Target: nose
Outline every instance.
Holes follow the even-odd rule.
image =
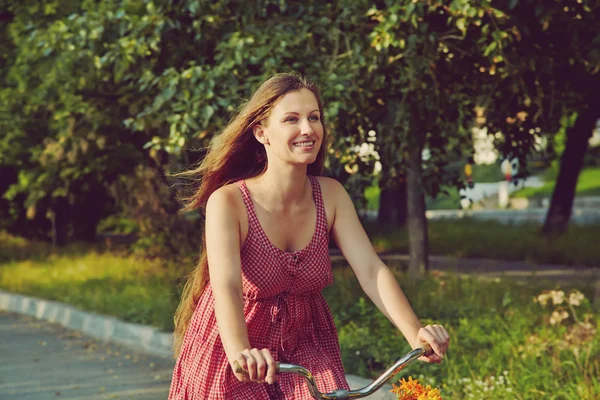
[[[301,125],[301,134],[304,135],[309,135],[313,133],[313,129],[308,119],[303,119]]]

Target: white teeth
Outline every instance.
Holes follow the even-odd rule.
[[[298,143],[294,143],[294,146],[299,147],[309,147],[313,145],[314,145],[315,142],[302,142]]]

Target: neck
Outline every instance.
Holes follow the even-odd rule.
[[[268,167],[264,173],[255,179],[255,184],[260,190],[261,203],[268,209],[286,208],[294,204],[301,203],[306,196],[307,184],[307,166],[279,166],[277,167]]]

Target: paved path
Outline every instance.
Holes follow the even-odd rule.
[[[85,336],[57,325],[32,318],[0,311],[0,400],[44,400],[59,399],[82,400],[118,399],[163,400],[167,398],[173,365],[172,361],[145,355]]]
[[[571,266],[551,264],[539,264],[520,261],[510,261],[480,258],[459,259],[445,256],[430,256],[430,270],[445,273],[467,274],[483,278],[505,278],[546,280],[560,282],[569,282],[584,281],[589,282],[600,281],[600,266],[595,267],[581,266]],[[379,256],[388,266],[396,268],[408,268],[409,256],[402,254],[383,254]],[[331,259],[334,264],[345,264],[345,260],[338,251],[334,250],[331,254]]]
[[[462,189],[460,192],[475,203],[487,197],[498,195],[500,185],[506,183],[506,181],[499,181],[501,182],[485,183],[481,183],[475,182],[473,188]],[[526,179],[521,179],[516,186],[512,182],[506,186],[508,186],[508,193],[511,194],[514,192],[523,188],[538,188],[544,186],[544,182],[539,176],[531,176]]]
[[[516,210],[510,209],[504,210],[494,209],[472,210],[426,210],[426,216],[428,220],[453,219],[457,219],[470,218],[480,220],[491,220],[506,224],[535,223],[541,225],[544,223],[546,216],[548,212],[548,208],[526,208],[528,209]],[[600,223],[600,209],[594,208],[573,208],[570,223],[581,225],[595,225]]]
[[[525,209],[488,209],[474,210],[470,209],[466,210],[451,209],[439,210],[426,210],[426,216],[428,220],[457,219],[462,219],[467,218],[485,221],[496,221],[505,224],[511,224],[534,223],[540,225],[544,223],[546,216],[548,212],[548,208],[527,208]],[[571,216],[570,222],[579,225],[591,225],[600,224],[600,208],[582,208],[574,207]],[[377,210],[360,210],[358,215],[367,220],[376,221],[377,217]]]
[[[58,325],[27,316],[0,311],[0,400],[54,400],[58,399],[81,400],[95,400],[114,399],[163,400],[167,398],[174,362],[168,359],[151,356],[84,335]],[[387,385],[382,389],[368,398],[372,400],[391,400],[397,398],[390,392],[391,386]],[[355,376],[348,376],[348,382],[353,389],[367,385],[371,382]]]

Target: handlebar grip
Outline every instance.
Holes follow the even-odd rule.
[[[247,374],[247,371],[242,368],[239,364],[237,360],[235,361],[234,362],[234,367],[233,369],[235,373],[242,374]],[[280,371],[280,363],[278,362],[276,362],[276,373],[279,373]]]
[[[418,346],[424,350],[424,356],[429,356],[433,354],[434,354],[434,352],[432,348],[429,344],[425,342],[421,342],[420,346]]]
[[[247,371],[242,368],[239,364],[237,360],[235,361],[234,362],[234,372],[237,374],[247,374]]]

